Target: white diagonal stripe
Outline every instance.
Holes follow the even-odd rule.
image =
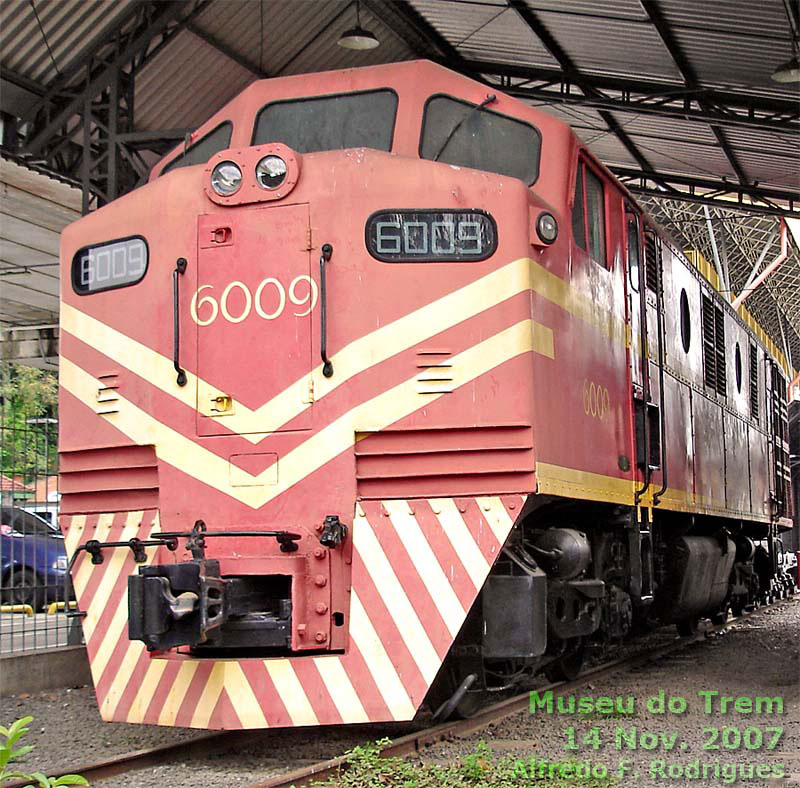
[[[480,590],[484,583],[490,567],[452,498],[433,499],[429,501],[445,534],[468,574],[476,590]]]
[[[356,516],[353,533],[354,548],[361,558],[408,649],[427,683],[431,684],[440,666],[441,661],[382,548],[370,524],[364,516]]]
[[[297,676],[289,659],[267,660],[264,664],[281,699],[294,725],[318,725],[319,721]]]
[[[513,521],[506,510],[500,498],[496,496],[480,497],[476,499],[483,515],[501,546],[505,543],[513,525]]]
[[[354,588],[351,595],[350,626],[350,634],[362,655],[387,707],[395,720],[411,720],[416,710],[400,679],[398,674],[357,595]]]
[[[368,722],[369,718],[345,670],[339,657],[314,657],[314,663],[344,723],[357,723]]]
[[[415,517],[409,512],[408,502],[387,500],[382,503],[389,513],[389,518],[396,533],[400,544],[404,547],[435,604],[451,635],[455,637],[460,629],[465,616],[465,611],[418,524]]]

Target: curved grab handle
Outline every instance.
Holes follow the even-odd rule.
[[[179,276],[185,272],[187,265],[187,260],[184,258],[179,258],[176,262],[176,267],[173,272],[173,312],[174,322],[173,363],[177,376],[176,381],[179,386],[185,386],[187,382],[187,376],[179,361],[180,351],[180,330],[179,307]]]
[[[331,260],[333,249],[331,244],[324,244],[321,249],[320,266],[320,291],[321,313],[321,337],[320,348],[321,358],[323,362],[323,368],[322,372],[325,377],[332,377],[334,371],[332,363],[327,355],[327,314],[326,291],[326,263]]]

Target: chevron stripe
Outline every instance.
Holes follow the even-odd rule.
[[[140,642],[131,642],[118,629],[127,616],[127,573],[112,559],[77,570],[85,575],[79,591],[79,607],[87,612],[87,632],[102,619],[114,622],[102,636],[102,646],[90,653],[102,716],[109,720],[203,727],[249,728],[407,720],[413,717],[445,656],[434,649],[426,620],[419,618],[409,599],[429,595],[447,624],[451,643],[461,626],[472,601],[458,597],[446,561],[454,559],[449,545],[458,546],[473,586],[473,600],[491,568],[480,542],[489,522],[493,541],[503,544],[513,524],[509,509],[521,510],[523,496],[460,499],[436,499],[429,501],[383,501],[388,516],[369,517],[359,508],[353,521],[354,557],[349,617],[351,645],[341,654],[239,660],[149,655]],[[412,655],[424,679],[424,684],[398,667],[397,646],[383,641],[379,632],[387,631],[387,621],[399,635],[402,647]],[[413,511],[424,506],[430,529],[437,522],[447,535],[447,554],[437,554],[433,540],[427,541]],[[148,532],[160,526],[153,511],[116,516],[126,536],[140,527]],[[382,528],[402,535],[407,545],[400,552],[386,553],[375,531]],[[398,579],[399,563],[410,559],[417,571],[413,579],[407,574],[403,585]],[[116,515],[103,514],[97,528],[110,529]],[[366,608],[364,599],[382,599],[381,610]],[[77,515],[64,525],[78,530],[83,521]],[[103,611],[108,602],[115,610]],[[148,551],[148,563],[156,553]]]
[[[354,408],[315,433],[304,442],[281,458],[280,477],[278,484],[264,485],[272,469],[253,475],[240,471],[254,486],[232,486],[228,471],[228,461],[161,422],[123,397],[118,398],[118,412],[107,416],[109,422],[139,445],[155,444],[159,458],[204,483],[255,509],[259,508],[353,445],[356,431],[378,431],[419,409],[420,399],[415,378],[410,378]],[[463,386],[512,358],[534,350],[552,356],[552,332],[531,320],[523,320],[453,357],[454,387]],[[60,364],[60,382],[63,387],[83,402],[91,402],[97,390],[98,381],[70,360],[62,357]],[[443,394],[428,394],[427,405],[439,398]]]

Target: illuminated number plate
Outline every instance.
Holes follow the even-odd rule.
[[[497,245],[497,234],[495,222],[487,213],[478,211],[457,212],[417,211],[404,210],[400,211],[384,211],[373,214],[366,223],[366,244],[371,255],[382,262],[467,262],[484,260],[493,254]]]
[[[133,237],[82,248],[74,255],[72,263],[72,281],[74,290],[82,295],[135,284],[143,278],[148,264],[148,246],[142,237]]]

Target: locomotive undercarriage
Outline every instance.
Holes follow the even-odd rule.
[[[521,689],[541,672],[552,681],[567,680],[579,674],[586,656],[610,656],[625,639],[674,623],[680,635],[694,635],[702,618],[710,618],[714,624],[724,623],[730,611],[735,615],[794,592],[794,581],[781,575],[775,559],[776,547],[767,525],[659,511],[653,523],[644,509],[640,514],[627,507],[572,502],[539,496],[529,500],[427,696],[427,706],[441,720],[452,714],[466,716],[498,694]]]

